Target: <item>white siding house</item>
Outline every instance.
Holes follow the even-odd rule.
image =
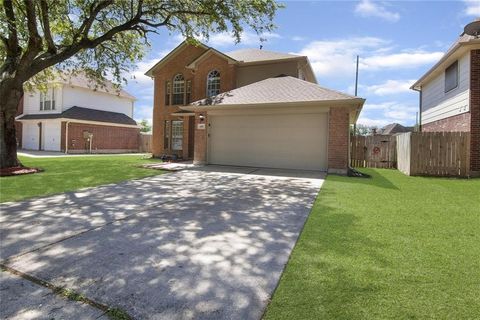
[[[431,80],[422,86],[422,94],[421,98],[422,114],[421,113],[422,123],[428,123],[463,113],[469,112],[470,78],[470,52],[468,51],[458,58],[458,85],[453,89],[447,91],[445,87],[445,72],[440,73]]]
[[[135,128],[137,127],[133,119],[134,104],[135,98],[123,90],[118,90],[109,82],[102,88],[96,88],[82,76],[76,76],[66,79],[60,79],[48,84],[48,90],[44,92],[39,90],[26,91],[23,100],[23,113],[16,118],[22,125],[21,133],[22,139],[21,148],[31,150],[62,151],[62,123],[68,123],[73,121],[85,124]],[[73,108],[77,111],[73,114],[78,115],[78,110],[88,115],[90,110],[98,110],[108,112],[99,114],[100,119],[75,119],[65,118],[65,112]],[[123,116],[119,121],[118,113]]]

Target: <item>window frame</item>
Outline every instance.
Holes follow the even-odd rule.
[[[164,145],[163,145],[165,150],[169,149],[170,145],[170,120],[164,120]]]
[[[459,67],[458,60],[448,66],[445,70],[445,71],[444,92],[447,93],[459,87]],[[454,75],[455,77],[455,85],[453,86],[450,85],[447,89],[447,75]],[[449,73],[448,74],[450,68],[455,68],[455,72]]]
[[[221,73],[217,70],[215,69],[210,71],[207,75],[206,90],[206,94],[207,98],[209,98],[217,95],[220,94],[221,90]]]
[[[171,149],[174,151],[182,151],[183,149],[183,137],[184,121],[182,120],[172,120],[171,123]]]
[[[52,88],[48,88],[45,92],[41,91],[40,92],[40,97],[39,110],[42,111],[52,111],[56,110],[55,101],[55,90],[52,86]],[[48,101],[48,110],[46,107]]]
[[[170,105],[171,97],[171,81],[167,80],[165,83],[165,104],[166,106]]]
[[[184,105],[185,103],[185,82],[186,82],[184,77],[183,74],[179,73],[173,77],[172,96],[172,105]],[[181,80],[180,80],[176,78],[180,78],[181,76]]]

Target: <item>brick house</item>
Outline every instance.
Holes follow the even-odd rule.
[[[427,132],[470,132],[470,167],[471,175],[480,175],[480,37],[462,33],[454,44],[436,64],[410,88],[420,93],[420,130]]]
[[[18,108],[16,120],[17,139],[19,148],[30,150],[61,151],[71,153],[108,153],[137,152],[139,147],[139,127],[133,118],[133,113],[135,97],[122,90],[117,89],[109,81],[103,86],[96,86],[88,81],[86,77],[81,75],[71,76],[62,76],[48,84],[46,90],[36,90],[26,91]]]
[[[153,139],[152,148],[154,156],[175,155],[184,159],[193,159],[194,163],[299,169],[321,170],[346,174],[349,162],[349,126],[356,122],[365,100],[319,86],[317,82],[307,57],[258,49],[245,49],[224,53],[203,44],[193,45],[185,41],[145,73],[154,79]]]

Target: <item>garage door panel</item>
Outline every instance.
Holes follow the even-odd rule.
[[[210,117],[209,162],[213,164],[238,165],[285,168],[300,169],[326,170],[327,166],[326,150],[327,146],[327,113],[318,113],[316,114],[292,114],[270,115],[239,115],[231,116],[219,115]]]

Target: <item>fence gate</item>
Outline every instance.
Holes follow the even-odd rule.
[[[389,135],[376,135],[372,136],[351,136],[351,167],[391,168],[396,168],[396,140],[395,136]]]

